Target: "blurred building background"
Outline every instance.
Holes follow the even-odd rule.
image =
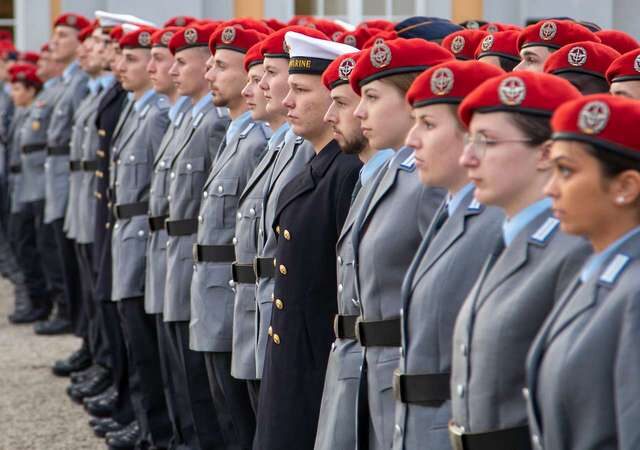
[[[522,25],[541,18],[566,16],[581,20],[594,22],[604,28],[615,28],[630,33],[640,40],[640,0],[0,0],[0,27],[13,30],[17,47],[23,50],[37,49],[49,36],[53,17],[62,12],[71,11],[91,16],[96,9],[119,13],[129,13],[160,24],[169,17],[177,15],[191,15],[204,18],[226,19],[236,16],[271,17],[286,20],[295,14],[309,14],[340,19],[353,24],[365,19],[378,18],[397,20],[414,15],[437,16],[451,19],[456,22],[472,19],[481,19]]]

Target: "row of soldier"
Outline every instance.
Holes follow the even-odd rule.
[[[15,323],[28,323],[55,316],[34,326],[38,334],[73,332],[83,339],[83,347],[53,367],[54,374],[72,377],[67,393],[93,416],[89,424],[110,448],[399,449],[637,449],[639,363],[633,348],[640,327],[636,296],[640,141],[628,133],[640,115],[640,45],[630,35],[567,19],[547,19],[524,28],[494,23],[468,30],[443,19],[416,17],[395,24],[372,20],[349,31],[330,21],[305,17],[288,24],[248,19],[214,22],[178,16],[160,28],[133,16],[97,12],[93,23],[77,14],[60,15],[35,67],[8,45],[2,47],[12,101],[2,103],[4,125],[15,107],[3,137],[5,190],[3,273],[16,285]]]

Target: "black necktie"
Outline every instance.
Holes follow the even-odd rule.
[[[351,203],[352,205],[357,195],[361,189],[362,187],[361,179],[359,177],[354,187],[351,198]]]

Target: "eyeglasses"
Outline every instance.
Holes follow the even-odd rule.
[[[466,148],[470,146],[473,148],[474,152],[478,159],[483,159],[488,148],[505,143],[530,143],[534,141],[530,138],[510,139],[491,139],[482,134],[471,135],[470,133],[464,133],[464,147]]]

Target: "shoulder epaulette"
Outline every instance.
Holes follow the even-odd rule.
[[[606,268],[602,273],[599,279],[599,284],[610,285],[608,286],[615,284],[620,275],[628,265],[632,258],[624,254],[617,254],[611,261]]]
[[[482,205],[477,199],[473,198],[471,202],[469,204],[467,208],[470,211],[478,211],[481,209]]]
[[[204,116],[204,114],[205,113],[201,112],[199,113],[198,113],[194,120],[193,119],[192,126],[193,128],[197,128],[201,122]]]
[[[227,108],[221,107],[216,107],[216,110],[219,117],[229,117],[229,114]]]
[[[174,122],[174,127],[179,128],[181,125],[185,115],[184,112],[180,112],[177,116]]]
[[[239,139],[243,139],[246,138],[249,133],[254,127],[257,124],[254,122],[250,122],[244,130],[241,130],[243,131],[239,133]]]
[[[149,105],[148,103],[142,110],[139,115],[140,118],[145,118],[151,107],[150,103]]]
[[[295,144],[299,144],[298,145],[303,143],[304,142],[304,138],[300,136],[297,136],[295,140]]]
[[[400,165],[400,169],[407,171],[413,171],[415,168],[415,163],[416,159],[415,156],[415,152],[412,152],[410,156],[405,159]]]
[[[558,229],[560,222],[559,220],[555,218],[549,217],[530,237],[530,242],[541,246],[545,246],[548,242],[550,238],[555,232]]]

